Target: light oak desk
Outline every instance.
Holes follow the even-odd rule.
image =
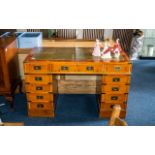
[[[100,86],[101,92],[98,96],[99,117],[103,118],[109,118],[111,114],[113,105],[118,104],[120,105],[122,110],[120,116],[125,118],[126,112],[128,95],[129,89],[131,69],[131,64],[126,54],[123,51],[119,59],[114,58],[110,60],[106,59],[104,60],[98,57],[93,57],[92,52],[93,48],[41,48],[32,50],[25,60],[24,63],[24,70],[26,86],[26,92],[28,104],[28,116],[45,117],[54,117],[55,115],[56,100],[55,96],[57,93],[57,82],[56,75],[98,75],[101,80],[101,84]]]

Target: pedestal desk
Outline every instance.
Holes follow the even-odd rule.
[[[126,113],[128,94],[129,90],[131,69],[132,65],[124,51],[122,52],[119,58],[105,59],[101,59],[100,57],[96,57],[92,56],[92,48],[39,48],[37,49],[33,49],[27,57],[24,62],[24,69],[26,88],[26,92],[28,104],[28,116],[45,117],[54,117],[55,115],[56,102],[57,86],[57,82],[56,75],[96,75],[100,77],[101,84],[100,85],[100,92],[97,96],[98,100],[97,102],[99,111],[99,116],[102,118],[109,118],[111,114],[113,105],[118,104],[120,105],[122,110],[120,116],[125,117]]]

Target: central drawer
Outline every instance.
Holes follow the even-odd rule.
[[[25,82],[28,83],[43,84],[47,84],[52,82],[53,80],[52,76],[50,75],[44,75],[38,74],[36,75],[25,75]]]
[[[85,63],[84,62],[80,62],[80,64],[79,62],[77,68],[78,66],[78,72],[85,73],[89,73],[87,74],[92,73],[103,73],[104,69],[104,66],[100,63],[93,63],[89,62]]]
[[[68,73],[77,72],[77,64],[74,62],[58,62],[60,63],[55,63],[51,64],[51,71],[55,73]]]
[[[26,89],[26,92],[37,92],[35,93],[42,92],[53,92],[53,85],[49,84],[27,84],[25,85]]]
[[[112,103],[120,103],[127,102],[128,95],[126,94],[101,94],[101,102]]]
[[[53,94],[51,93],[27,93],[27,97],[28,101],[33,102],[52,102],[53,100]]]
[[[101,87],[102,91],[102,93],[113,93],[111,94],[115,93],[119,93],[117,94],[124,93],[128,93],[129,89],[129,85],[124,85],[126,84],[122,85],[124,84],[116,84],[118,85],[114,84],[116,85],[107,84],[106,85],[102,85],[102,89]]]

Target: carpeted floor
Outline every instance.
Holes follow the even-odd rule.
[[[17,94],[15,98],[15,111],[10,111],[2,115],[1,114],[2,121],[7,122],[24,122],[28,126],[44,126],[73,125],[77,125],[81,126],[83,125],[87,126],[92,125],[92,126],[107,125],[109,120],[105,119],[99,119],[98,117],[96,101],[95,95],[60,95],[58,99],[56,114],[56,118],[31,118],[27,116],[26,98],[24,94]],[[130,91],[128,100],[128,104],[126,120],[129,125],[133,126],[146,125],[155,125],[155,60],[150,61],[146,60],[133,61],[133,70],[132,74]],[[4,97],[0,97],[0,102],[4,101]]]

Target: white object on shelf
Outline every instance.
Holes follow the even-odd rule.
[[[152,45],[147,45],[147,55],[149,56],[153,56],[154,50],[154,46]]]

